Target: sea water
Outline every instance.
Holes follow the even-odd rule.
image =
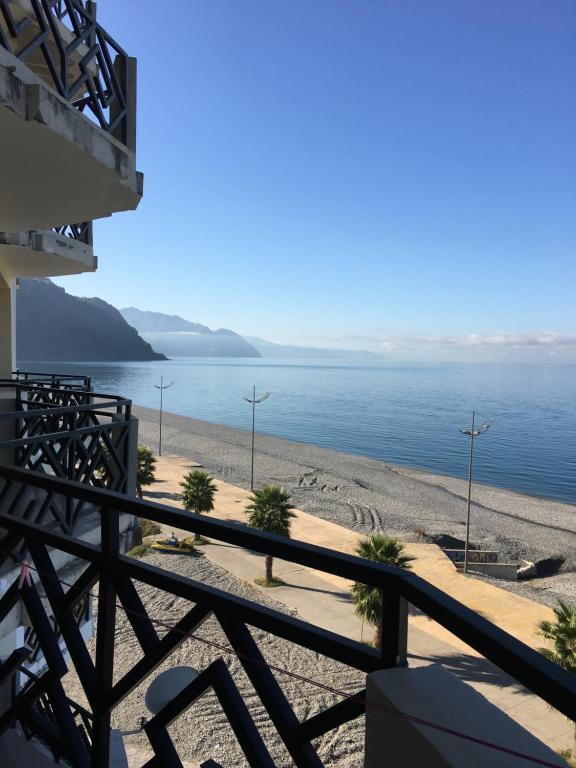
[[[180,358],[164,362],[81,364],[33,364],[36,370],[85,373],[92,377],[95,391],[123,395],[142,405],[158,408],[160,376],[172,386],[164,391],[164,409],[170,412],[244,429],[251,429],[251,407],[244,399],[256,384],[257,396],[269,390],[270,398],[257,407],[256,430],[272,435],[449,475],[466,477],[469,440],[458,430],[469,427],[473,408],[479,420],[492,418],[492,427],[475,441],[474,480],[520,492],[576,503],[576,366],[515,364],[395,364],[338,360]]]

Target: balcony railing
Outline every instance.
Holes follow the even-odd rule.
[[[76,240],[87,245],[93,245],[92,222],[83,222],[78,224],[72,224],[54,228],[54,231],[70,239]]]
[[[134,89],[135,63],[96,20],[96,3],[77,0],[31,0],[26,14],[15,0],[0,0],[0,45],[43,76],[58,93],[80,111],[86,114],[102,128],[131,149],[135,149],[135,96]]]
[[[91,377],[80,374],[58,374],[42,372],[34,372],[17,370],[12,373],[12,381],[25,384],[41,385],[54,388],[82,390],[87,391],[91,391]],[[6,384],[5,381],[0,380],[0,383]]]
[[[59,761],[62,754],[60,750],[58,740],[53,737],[54,730],[57,729],[58,719],[53,707],[49,694],[43,693],[37,697],[29,707],[23,711],[20,722],[25,738],[30,739],[36,736],[42,740],[52,751],[55,761]],[[66,697],[66,703],[69,708],[77,730],[85,746],[89,750],[91,746],[92,730],[92,717],[90,712],[70,698]],[[18,668],[18,672],[23,676],[25,683],[19,691],[13,689],[12,694],[12,702],[16,700],[17,696],[25,697],[27,692],[39,684],[39,677],[28,670],[23,665]]]
[[[319,768],[322,763],[311,741],[365,712],[365,692],[361,690],[300,723],[250,629],[259,629],[365,673],[397,665],[406,655],[408,604],[414,606],[572,720],[576,719],[576,678],[414,574],[300,542],[127,497],[123,495],[3,465],[0,469],[0,550],[10,550],[15,564],[26,551],[34,575],[32,583],[19,589],[17,579],[0,600],[0,622],[22,600],[47,662],[47,672],[15,697],[9,710],[0,718],[0,734],[10,723],[21,720],[40,697],[46,697],[57,728],[52,728],[53,747],[76,766],[108,765],[110,713],[186,639],[196,639],[194,634],[209,616],[216,617],[230,645],[225,650],[235,654],[295,765]],[[136,516],[349,579],[382,589],[384,604],[381,650],[376,650],[296,618],[118,553],[119,518],[122,513]],[[146,765],[182,766],[167,727],[209,688],[216,693],[250,765],[271,768],[275,765],[226,664],[220,659],[215,661],[143,727],[156,757]],[[100,513],[102,543],[98,546],[42,527],[21,501],[25,488],[33,488],[40,507],[56,494],[75,503],[84,502]],[[136,584],[148,585],[191,602],[189,611],[160,638],[137,590]],[[68,701],[61,682],[67,667],[47,611],[53,612],[87,699],[93,734],[88,744],[75,723],[73,705]],[[117,611],[124,610],[144,654],[119,680],[113,677],[115,624]],[[99,580],[95,660],[90,656],[71,611],[95,582]],[[73,585],[61,584],[51,559],[59,551],[86,562],[86,569]],[[0,666],[0,679],[19,662],[17,651]],[[38,738],[47,725],[35,718]],[[46,596],[48,605],[41,602],[40,589]]]
[[[123,492],[132,492],[135,445],[132,436],[131,400],[91,392],[89,377],[15,372],[13,380],[0,380],[0,388],[15,393],[14,411],[0,412],[0,427],[2,431],[0,450],[13,451],[14,464],[19,467],[96,487]],[[83,502],[64,504],[54,501],[36,512],[41,519],[55,521],[64,532],[71,534],[84,508]]]

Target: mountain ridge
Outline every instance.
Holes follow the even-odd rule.
[[[16,332],[18,360],[29,362],[63,362],[80,361],[84,362],[141,361],[166,360],[166,356],[155,351],[124,319],[117,309],[100,298],[90,298],[73,296],[47,278],[26,278],[20,280],[16,298]]]
[[[260,357],[258,350],[240,335],[228,329],[221,328],[215,331],[202,324],[189,321],[180,316],[128,307],[119,310],[125,320],[139,332],[143,338],[159,350],[170,356],[189,357]]]

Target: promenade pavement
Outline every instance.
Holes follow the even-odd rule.
[[[569,749],[573,744],[573,727],[563,716],[549,708],[547,704],[529,692],[459,639],[417,611],[410,610],[408,647],[410,667],[430,661],[440,663],[469,684],[553,749]],[[296,612],[304,619],[316,625],[357,640],[369,640],[373,631],[355,615],[350,597],[350,581],[275,558],[273,574],[286,583],[270,590],[254,584],[254,578],[264,573],[264,556],[229,544],[211,541],[201,548],[210,560]],[[538,648],[544,643],[537,633],[538,621],[552,618],[552,611],[545,606],[487,583],[459,573],[436,545],[408,543],[405,550],[415,558],[411,570],[531,647]],[[296,509],[290,533],[292,538],[351,554],[355,551],[360,536],[351,530]],[[179,484],[186,472],[199,465],[178,456],[157,457],[157,482],[145,489],[145,498],[161,503],[178,507]],[[246,524],[245,508],[251,492],[237,486],[215,479],[217,490],[212,516],[240,524]],[[177,536],[189,536],[190,532],[175,530]],[[165,528],[167,534],[173,529]]]

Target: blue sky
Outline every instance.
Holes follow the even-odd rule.
[[[569,0],[175,0],[163,12],[154,0],[102,0],[98,7],[100,21],[139,62],[138,167],[145,172],[145,196],[137,212],[116,215],[95,225],[95,249],[100,261],[98,273],[57,280],[72,293],[100,297],[116,305],[176,313],[199,322],[280,341],[370,348],[415,357],[487,348],[487,356],[512,354],[576,359],[574,284],[576,276],[576,2]]]

